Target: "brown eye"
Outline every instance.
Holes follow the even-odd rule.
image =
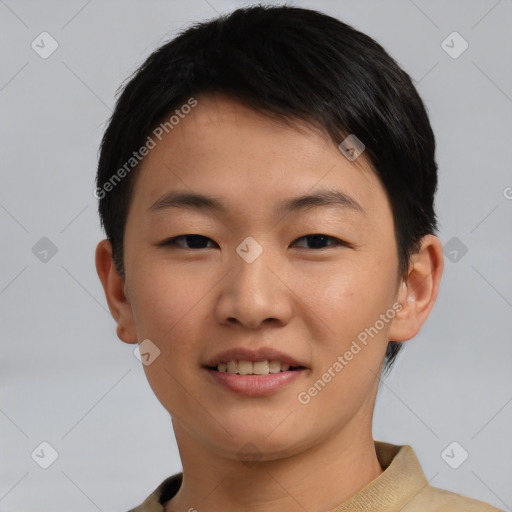
[[[322,249],[330,247],[342,245],[347,245],[342,241],[332,236],[321,234],[313,234],[307,235],[299,238],[296,240],[306,240],[307,244],[311,244],[311,247],[305,247],[308,249]],[[329,241],[333,241],[335,243],[328,245],[324,245]]]
[[[208,241],[213,242],[209,238],[201,235],[191,234],[186,235],[182,235],[165,240],[157,245],[160,247],[179,247],[187,249],[199,249],[210,248],[204,246]],[[185,241],[185,247],[183,246],[182,241]],[[189,246],[186,245],[188,242]]]

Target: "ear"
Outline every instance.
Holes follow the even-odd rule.
[[[113,260],[111,243],[105,239],[100,242],[97,246],[95,256],[96,269],[104,290],[109,309],[113,317],[117,323],[117,335],[119,339],[127,343],[137,343],[137,336],[132,309],[129,301],[125,292],[125,284],[123,279],[116,270]]]
[[[417,334],[430,313],[437,298],[439,288],[444,265],[442,245],[438,237],[431,235],[427,235],[421,239],[420,251],[411,256],[408,276],[402,283],[398,291],[397,300],[402,306],[401,310],[396,313],[389,330],[389,340],[398,342],[409,340]]]

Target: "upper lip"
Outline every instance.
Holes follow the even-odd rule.
[[[238,361],[243,360],[254,362],[269,360],[278,360],[283,363],[288,364],[291,366],[300,366],[305,367],[305,365],[293,357],[278,350],[268,347],[262,347],[255,349],[251,349],[244,347],[239,347],[226,350],[219,353],[208,361],[204,366],[209,367],[215,367],[219,364],[228,362],[234,360]]]

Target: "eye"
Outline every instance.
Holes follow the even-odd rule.
[[[348,244],[334,237],[328,235],[320,234],[313,234],[307,235],[299,238],[296,240],[305,240],[313,246],[311,247],[306,247],[306,249],[310,248],[315,249],[321,249],[330,247],[343,245],[348,247]],[[329,246],[324,246],[325,243],[330,240],[335,242]]]
[[[171,238],[157,244],[160,247],[178,246],[187,249],[202,249],[209,248],[203,245],[209,241],[212,242],[209,238],[201,235],[193,234],[185,234],[187,235],[182,235]],[[184,240],[188,240],[191,247],[183,247],[181,243],[177,243]]]
[[[187,234],[169,238],[156,245],[162,247],[180,247],[186,249],[202,249],[213,248],[205,246],[210,242],[215,243],[210,239],[202,235],[192,234]],[[298,238],[294,243],[295,245],[298,240],[304,240],[312,246],[308,247],[301,247],[305,249],[322,249],[339,246],[349,246],[349,244],[329,235],[319,234],[311,234]],[[328,245],[325,244],[329,241],[333,242]],[[185,246],[181,243],[184,242]]]

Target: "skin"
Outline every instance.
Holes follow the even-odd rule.
[[[372,437],[372,416],[388,339],[404,342],[416,335],[435,304],[443,267],[442,245],[433,234],[423,238],[420,251],[411,257],[408,275],[403,279],[397,274],[398,260],[391,207],[383,187],[363,155],[352,163],[325,134],[309,125],[287,126],[220,95],[198,96],[198,105],[145,157],[139,170],[125,230],[125,282],[114,269],[109,241],[101,240],[96,249],[96,266],[120,340],[129,343],[150,339],[160,350],[160,355],[144,369],[154,393],[171,416],[183,466],[183,484],[176,496],[165,504],[166,512],[188,511],[298,511],[323,512],[337,507],[382,473]],[[249,397],[234,393],[213,382],[201,365],[220,351],[239,346],[272,346],[298,359],[308,368],[292,383],[265,397]],[[395,304],[403,307],[306,406],[297,400],[298,393],[308,390],[364,330]],[[275,216],[275,204],[284,199],[314,192],[321,188],[338,189],[357,201],[366,213],[331,205]],[[227,213],[214,213],[197,209],[171,208],[148,214],[148,208],[167,191],[196,192],[221,198],[227,204]],[[254,238],[264,250],[254,262],[248,264],[235,250],[248,235]],[[183,238],[175,246],[157,247],[164,239],[187,234],[202,235],[208,239],[198,246]],[[248,442],[257,448],[259,461],[250,465],[237,455]],[[328,237],[319,248],[302,237],[313,234],[329,235],[350,245],[337,245]]]

